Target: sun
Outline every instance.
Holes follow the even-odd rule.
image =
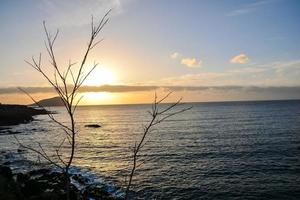
[[[97,68],[93,71],[91,73],[86,80],[85,79],[84,85],[90,86],[94,86],[107,85],[112,84],[116,81],[116,77],[114,73],[108,68],[104,67],[100,67],[102,68]]]

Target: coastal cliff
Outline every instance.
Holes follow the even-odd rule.
[[[48,114],[48,111],[43,109],[39,109],[23,105],[16,105],[0,104],[0,127],[2,126],[6,126],[17,125],[23,123],[27,123],[33,120],[33,116],[43,114]]]

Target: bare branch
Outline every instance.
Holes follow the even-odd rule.
[[[78,105],[83,98],[85,96],[82,95],[77,101],[73,108],[73,112],[74,114],[76,110],[78,106]]]
[[[185,108],[178,111],[172,112],[168,112],[170,111],[180,104],[181,100],[181,98],[176,102],[172,104],[166,108],[162,110],[159,110],[159,107],[162,102],[169,97],[172,92],[170,92],[162,98],[159,100],[157,100],[157,95],[155,91],[154,102],[151,107],[151,111],[147,112],[151,115],[151,119],[147,126],[146,124],[143,128],[143,133],[141,138],[138,143],[135,143],[135,145],[132,151],[133,153],[133,162],[131,171],[129,176],[129,180],[126,188],[125,195],[125,199],[127,200],[129,196],[130,189],[132,182],[133,177],[135,172],[137,168],[141,166],[144,162],[138,164],[139,153],[146,143],[145,139],[146,139],[147,135],[153,131],[153,127],[154,127],[160,123],[173,116],[191,109],[191,107]]]
[[[105,39],[102,39],[98,41],[93,44],[90,48],[90,50],[91,50]]]
[[[63,168],[58,164],[50,159],[50,158],[45,152],[39,143],[39,147],[43,150],[41,151],[39,151],[34,148],[27,146],[23,145],[17,138],[14,134],[14,136],[15,140],[17,141],[21,148],[23,148],[34,152],[41,156],[47,161],[51,164],[63,170]]]
[[[91,36],[90,36],[87,48],[80,63],[78,71],[72,70],[72,66],[76,64],[69,61],[66,71],[63,71],[59,68],[54,51],[54,46],[59,34],[59,30],[57,30],[53,36],[48,30],[45,21],[43,21],[43,26],[45,34],[45,47],[48,54],[51,67],[54,71],[53,74],[49,75],[44,70],[42,66],[42,57],[40,53],[38,60],[32,57],[31,62],[25,61],[28,64],[41,74],[48,82],[51,85],[62,101],[70,120],[70,125],[68,126],[55,119],[51,112],[47,112],[50,119],[62,128],[70,145],[70,155],[64,160],[59,152],[65,141],[65,138],[55,151],[58,162],[56,162],[49,157],[46,152],[40,144],[38,150],[31,147],[27,147],[19,142],[23,147],[36,153],[48,161],[64,170],[67,182],[67,199],[70,200],[69,190],[70,192],[70,184],[69,169],[72,164],[75,152],[76,144],[76,134],[78,133],[74,116],[75,111],[83,96],[81,96],[78,100],[77,97],[80,88],[86,79],[93,71],[97,67],[97,63],[84,75],[84,68],[91,50],[99,44],[103,39],[97,41],[97,37],[109,20],[108,16],[111,11],[110,9],[102,18],[99,23],[95,24],[92,15],[91,24]],[[42,105],[39,104],[31,95],[21,88],[18,88],[23,92],[39,107],[45,109]],[[72,84],[68,84],[69,74],[72,79]],[[63,167],[57,163],[62,163]]]
[[[66,129],[68,130],[72,130],[69,127],[63,124],[55,119],[51,112],[48,111],[47,114],[50,119],[54,122]],[[27,95],[37,106],[45,110],[46,110],[46,108],[40,104],[27,92],[21,88],[19,87],[18,89]]]
[[[161,103],[166,99],[172,94],[172,90],[171,92],[167,93],[167,95],[166,95],[161,99],[157,102],[157,104]],[[178,100],[181,101],[181,100],[182,99]]]

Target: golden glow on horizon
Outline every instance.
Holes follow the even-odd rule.
[[[100,68],[96,68],[89,76],[86,80],[85,79],[84,85],[91,86],[98,86],[103,85],[114,84],[116,80],[115,72],[114,74],[113,71],[108,68],[104,67],[98,67]]]
[[[81,104],[86,105],[96,105],[105,103],[108,104],[113,98],[112,94],[107,92],[89,92],[87,93],[83,93],[83,97],[84,96],[82,101]]]

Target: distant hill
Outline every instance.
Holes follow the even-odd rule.
[[[63,102],[60,97],[52,97],[54,98],[50,98],[38,101],[38,104],[44,107],[59,106],[64,106]],[[31,104],[34,106],[37,104]]]

